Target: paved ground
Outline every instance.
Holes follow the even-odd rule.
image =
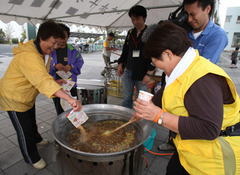
[[[36,107],[37,118],[37,122],[39,130],[43,137],[50,140],[49,146],[39,147],[39,152],[41,156],[45,159],[47,163],[47,167],[42,170],[38,170],[34,169],[31,165],[26,164],[23,159],[18,146],[16,133],[6,112],[0,110],[0,175],[58,175],[55,150],[54,141],[52,135],[51,126],[56,117],[57,117],[53,103],[51,99],[47,99],[45,96],[40,94],[37,98]],[[95,53],[83,54],[85,62],[84,66],[82,70],[82,74],[79,78],[85,79],[94,78],[101,79],[100,73],[103,67],[103,60],[100,52]],[[146,152],[144,155],[148,162],[149,166],[146,168],[147,163],[144,160],[142,175],[161,175],[165,174],[165,170],[170,156],[164,156],[154,155],[150,153]],[[227,72],[234,82],[237,88],[238,93],[240,93],[240,77],[239,79],[240,72],[240,68],[229,68],[230,63],[229,54],[231,53],[223,52],[223,53],[218,64],[221,67]],[[153,147],[152,151],[157,153],[161,153],[157,148],[159,144],[163,143],[167,140],[168,130],[162,127],[152,124],[157,133],[155,138]],[[5,58],[0,56],[0,79],[5,71],[11,57]],[[111,104],[121,105],[122,99],[111,96],[108,96],[108,103]],[[117,57],[113,58],[116,59]]]

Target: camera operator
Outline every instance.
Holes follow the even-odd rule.
[[[192,29],[188,34],[189,38],[193,43],[193,48],[198,50],[200,56],[202,56],[207,59],[216,64],[218,61],[221,54],[223,50],[228,44],[228,39],[225,31],[221,28],[212,22],[211,17],[212,13],[214,10],[214,0],[183,0],[183,7],[184,11],[189,15],[187,21]],[[170,131],[169,135],[169,139],[168,143],[164,143],[159,145],[159,149],[163,151],[173,150],[175,149],[174,145],[172,141],[172,132]],[[151,99],[155,104],[159,102],[155,102],[155,98]],[[172,21],[176,24],[177,19]],[[185,19],[183,16],[178,19]],[[155,95],[157,96],[162,92],[160,92]],[[181,20],[182,24],[185,20]],[[164,81],[164,73],[162,78]],[[165,82],[162,82],[163,87]]]
[[[192,27],[192,31],[188,34],[189,38],[193,41],[194,45],[194,49],[198,49],[200,55],[208,59],[212,62],[216,64],[218,61],[221,54],[223,50],[227,45],[228,43],[228,39],[225,31],[220,27],[212,22],[211,17],[212,14],[214,10],[214,0],[185,0],[183,1],[184,9],[188,14],[188,22],[191,27]]]

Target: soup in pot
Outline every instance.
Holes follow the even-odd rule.
[[[104,134],[102,134],[106,131],[112,131],[118,127],[125,123],[126,122],[124,122],[120,120],[104,120],[93,123],[85,123],[83,126],[85,130],[84,134],[82,128],[81,130],[77,128],[73,128],[67,136],[67,140],[71,148],[72,148],[79,151],[93,153],[106,153],[117,152],[125,150],[137,145],[136,132],[133,126],[134,125],[129,125],[115,132],[108,135]]]

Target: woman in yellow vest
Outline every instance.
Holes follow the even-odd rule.
[[[231,79],[221,68],[204,58],[198,55],[198,51],[191,48],[192,44],[187,35],[184,29],[170,22],[164,22],[153,31],[145,45],[145,53],[146,57],[151,57],[156,67],[163,69],[166,74],[166,82],[150,103],[137,99],[134,103],[136,112],[134,116],[140,118],[153,121],[163,126],[176,133],[174,140],[176,151],[170,160],[167,169],[167,175],[178,174],[188,174],[199,175],[203,174],[220,175],[224,174],[229,175],[240,174],[240,115],[239,116],[240,104],[239,98],[235,87]]]

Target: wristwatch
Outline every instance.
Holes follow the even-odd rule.
[[[163,112],[159,119],[157,123],[160,125],[162,125],[163,119],[163,115],[164,117],[165,112]]]

